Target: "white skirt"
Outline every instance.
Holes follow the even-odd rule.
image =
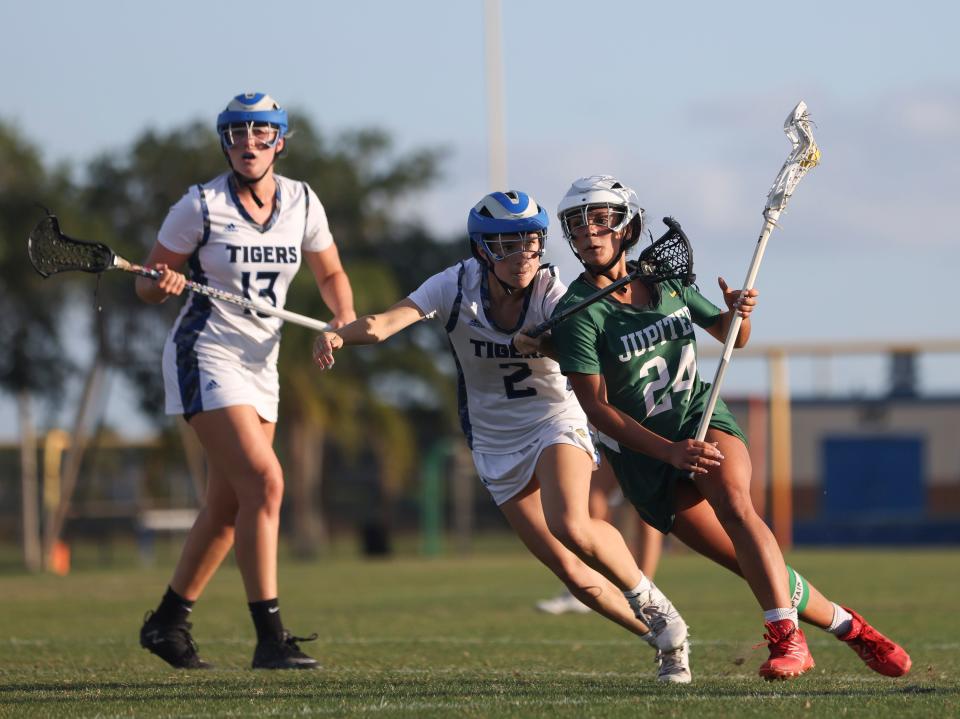
[[[264,421],[276,423],[278,415],[279,393],[279,380],[276,366],[272,364],[251,368],[238,361],[196,353],[183,353],[178,359],[178,351],[174,343],[168,340],[165,345],[163,356],[163,374],[165,390],[165,410],[168,415],[193,415],[201,412],[230,406],[251,405]]]
[[[540,428],[534,441],[518,451],[506,454],[495,454],[472,451],[474,463],[481,481],[490,493],[496,505],[501,505],[523,490],[533,477],[537,462],[542,452],[546,447],[557,444],[568,444],[579,447],[589,454],[596,463],[597,453],[586,425],[580,426],[571,425],[568,420],[559,420],[552,422],[545,422]]]

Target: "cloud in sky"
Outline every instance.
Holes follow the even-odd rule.
[[[784,102],[778,115],[772,115],[770,98],[737,97],[695,102],[675,112],[685,120],[655,137],[632,137],[612,121],[607,133],[600,122],[580,141],[546,130],[538,137],[510,136],[508,159],[512,186],[529,191],[552,210],[573,177],[607,171],[635,186],[652,218],[671,213],[718,234],[754,233],[769,186],[790,149],[780,125],[792,103]],[[846,244],[862,248],[951,247],[957,243],[953,191],[960,153],[960,88],[887,93],[853,103],[825,94],[809,104],[818,124],[814,132],[823,150],[823,163],[805,178],[782,221],[790,224],[793,205],[803,202],[806,223],[821,237],[843,236]],[[461,232],[467,208],[489,189],[485,187],[486,149],[481,143],[460,147],[447,161],[445,180],[423,200],[431,221],[448,233]]]

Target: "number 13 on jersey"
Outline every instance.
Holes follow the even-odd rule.
[[[264,286],[258,289],[258,297],[267,299],[275,308],[277,305],[277,297],[273,289],[280,274],[279,272],[257,272],[255,280]],[[241,280],[243,296],[247,299],[251,299],[250,294],[250,290],[251,272],[241,272]],[[263,318],[268,317],[268,315],[258,312],[257,316]],[[245,309],[244,314],[251,314],[251,310]]]

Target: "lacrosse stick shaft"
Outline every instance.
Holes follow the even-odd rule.
[[[554,328],[568,318],[640,277],[647,277],[654,281],[661,281],[665,279],[683,279],[685,285],[692,283],[695,277],[692,272],[692,256],[689,242],[678,221],[671,217],[664,217],[663,221],[669,229],[640,255],[635,269],[623,277],[600,289],[584,299],[541,323],[525,334],[531,338],[535,338]],[[656,250],[672,242],[682,244],[686,251],[678,257],[678,261],[666,271],[659,261],[651,260],[656,254]],[[655,262],[654,268],[649,267],[650,260]]]
[[[327,331],[331,328],[327,323],[296,313],[254,301],[239,295],[188,280],[185,287],[191,292],[230,303],[258,313],[275,317],[317,331]],[[114,268],[156,280],[162,276],[161,272],[132,263],[120,257],[114,257]]]
[[[630,273],[579,302],[538,325],[526,334],[533,339],[554,328],[569,317],[634,280],[640,274],[638,270]]]
[[[742,318],[736,311],[731,320],[720,359],[705,409],[700,421],[695,437],[699,442],[704,440],[719,396],[719,392],[727,369],[742,322]],[[753,288],[769,237],[780,214],[780,210],[770,210],[764,213],[765,221],[742,289],[743,293]]]

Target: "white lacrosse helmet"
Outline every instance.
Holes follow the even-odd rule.
[[[568,241],[573,240],[572,232],[568,221],[575,218],[579,220],[579,226],[587,225],[587,211],[594,207],[605,207],[613,211],[615,224],[609,227],[615,232],[624,229],[639,216],[639,225],[628,242],[630,247],[638,241],[644,228],[644,211],[639,204],[639,198],[634,190],[626,186],[613,176],[607,175],[593,175],[576,179],[560,202],[557,213],[563,234]]]

